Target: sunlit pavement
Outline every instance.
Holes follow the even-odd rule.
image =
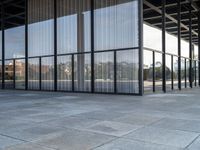
[[[200,150],[200,89],[194,89],[192,90],[187,90],[165,94],[159,94],[147,95],[142,97],[134,96],[106,95],[61,93],[45,92],[9,91],[0,91],[0,150],[89,150],[181,150],[185,149],[190,150]]]

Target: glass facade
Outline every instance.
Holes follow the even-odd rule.
[[[107,93],[118,93],[139,94],[139,9],[139,4],[138,0],[57,0],[25,0],[16,3],[24,7],[18,8],[21,14],[18,18],[20,21],[16,23],[16,18],[12,17],[4,20],[4,35],[0,36],[4,38],[4,50],[0,52],[0,56],[4,55],[4,69],[1,66],[0,75],[4,74],[4,80],[0,79],[2,84],[5,80],[5,88],[52,91],[86,92]],[[8,3],[11,5],[6,5],[4,9],[5,16],[11,11],[12,3]],[[0,65],[2,61],[0,58]]]
[[[180,46],[177,35],[180,31],[185,30],[179,28],[177,23],[170,24],[170,18],[166,19],[166,31],[159,30],[163,28],[161,14],[157,21],[156,25],[159,29],[149,26],[147,23],[151,24],[151,16],[147,17],[150,10],[146,9],[146,4],[138,0],[21,0],[11,2],[7,1],[2,3],[0,9],[1,13],[0,38],[0,88],[5,89],[39,90],[48,91],[82,92],[101,93],[130,94],[141,95],[145,92],[149,92],[166,91],[176,90],[180,88],[190,87],[191,85],[196,86],[199,84],[199,49],[197,45],[187,40],[180,39]],[[177,53],[179,48],[181,48],[181,54]],[[143,15],[145,23],[143,25],[142,15]],[[172,35],[167,33],[173,30]],[[141,10],[143,5],[145,12]],[[165,40],[162,39],[165,33]],[[192,54],[187,50],[191,50]]]

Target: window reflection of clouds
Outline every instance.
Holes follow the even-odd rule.
[[[138,14],[137,1],[132,1],[127,3],[117,4],[114,6],[110,6],[108,7],[95,9],[94,16],[95,16],[94,20],[95,34],[95,50],[99,50],[114,49],[129,47],[137,47],[138,45],[138,23],[137,25],[138,19]],[[107,5],[103,3],[102,5]]]
[[[15,58],[24,57],[25,55],[25,28],[24,26],[20,26],[20,27],[13,28],[5,30],[5,57],[6,59],[11,58]]]

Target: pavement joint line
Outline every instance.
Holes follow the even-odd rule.
[[[0,132],[0,136],[2,136],[13,139],[20,141],[26,142],[30,142],[22,139],[21,139],[13,137],[8,135],[2,134]]]
[[[200,133],[197,137],[186,146],[185,149],[189,148],[189,146],[190,146],[200,137]]]
[[[116,138],[108,141],[99,145],[96,147],[89,149],[90,150],[94,150],[103,146],[107,144],[111,143],[116,140],[122,138],[120,137],[116,137]]]

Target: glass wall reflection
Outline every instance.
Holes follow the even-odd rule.
[[[25,89],[25,59],[19,59],[15,60],[15,88],[18,89]]]
[[[173,77],[174,89],[178,89],[178,57],[177,56],[173,56]]]
[[[86,92],[90,92],[91,90],[91,54],[76,54],[78,55],[74,55],[74,90],[77,91]]]
[[[162,91],[162,54],[161,53],[157,53],[156,51],[155,56],[155,90],[158,91]]]
[[[40,71],[39,62],[39,58],[29,58],[28,65],[28,89],[33,90],[39,90],[40,88],[40,80],[39,82],[40,78]]]
[[[138,50],[126,50],[122,51],[117,51],[117,58],[116,56],[117,64],[117,93],[139,93],[139,84],[138,80],[139,70],[138,66],[139,62],[138,57]]]
[[[58,54],[71,53],[80,52],[91,51],[91,7],[90,0],[61,0],[57,1],[57,7],[58,13],[57,11],[58,16],[57,23],[57,38]]]
[[[172,62],[173,64],[172,60],[172,56],[170,55],[166,55],[166,65],[165,69],[166,73],[166,89],[167,91],[171,91],[172,89]]]
[[[61,91],[72,91],[72,74],[73,76],[72,71],[73,71],[72,68],[72,55],[68,55],[66,56],[58,56],[57,67],[57,80],[58,78],[57,85],[57,89]]]
[[[112,52],[103,52],[99,53],[95,53],[95,61],[94,65],[95,77],[95,92],[106,92],[111,93],[109,92],[114,92],[114,53]]]
[[[29,57],[36,56],[50,55],[54,54],[54,16],[54,0],[29,0],[28,3],[28,50]]]
[[[14,61],[12,60],[6,60],[5,63],[5,68],[4,66],[5,71],[4,75],[5,81],[5,88],[8,89],[13,89],[14,87]]]
[[[137,47],[138,45],[138,1],[136,0],[117,0],[119,1],[113,0],[94,0],[94,5],[95,9],[94,14],[94,30],[95,38],[94,40],[95,50],[101,50],[116,49],[132,47]]]
[[[153,92],[153,53],[152,51],[144,50],[144,62],[143,66],[144,70],[144,76],[143,74],[144,80],[144,90],[146,93],[151,92]]]
[[[54,90],[54,57],[43,57],[41,60],[41,89],[44,90]]]

